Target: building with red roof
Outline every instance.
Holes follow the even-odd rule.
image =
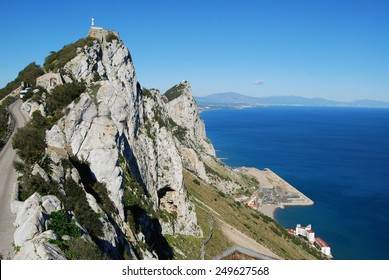
[[[325,242],[322,238],[318,237],[315,239],[315,243],[320,247],[322,253],[328,256],[332,257],[331,253],[331,249],[327,242]]]

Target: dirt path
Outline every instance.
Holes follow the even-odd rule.
[[[15,219],[15,215],[11,213],[10,208],[11,200],[13,189],[17,179],[17,174],[13,167],[13,162],[16,158],[16,153],[12,148],[11,142],[12,137],[6,144],[0,154],[0,254],[5,258],[12,258],[14,254],[12,245],[13,239],[13,235],[15,230],[13,223]],[[10,105],[10,112],[15,120],[15,131],[20,127],[24,126],[28,118],[26,113],[21,110],[21,100],[19,100]]]

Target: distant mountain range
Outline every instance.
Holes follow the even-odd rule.
[[[256,97],[248,96],[233,92],[226,92],[224,93],[217,93],[206,96],[196,97],[195,98],[199,107],[204,109],[221,108],[238,108],[250,106],[250,107],[259,106],[336,106],[359,107],[389,107],[389,102],[379,101],[366,99],[349,102],[344,102],[331,100],[320,98],[308,98],[296,96],[283,96],[261,97]]]

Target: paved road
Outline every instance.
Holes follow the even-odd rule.
[[[12,258],[14,254],[12,245],[15,228],[13,227],[13,223],[15,220],[15,215],[11,213],[10,209],[11,199],[13,188],[17,178],[17,174],[13,167],[13,162],[16,158],[16,154],[11,145],[11,138],[0,153],[0,252],[3,258]],[[19,100],[10,105],[10,111],[15,120],[15,132],[20,127],[24,126],[28,119],[27,113],[21,110],[21,100]]]

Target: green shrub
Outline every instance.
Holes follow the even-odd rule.
[[[73,82],[75,83],[70,83],[59,85],[52,90],[51,94],[48,95],[46,99],[47,107],[48,114],[52,115],[56,113],[61,112],[63,108],[79,97],[86,89],[85,83],[81,82]]]
[[[196,185],[200,185],[200,181],[199,180],[195,178],[193,181]]]
[[[52,212],[50,215],[50,222],[48,228],[50,230],[52,230],[60,237],[67,235],[73,238],[76,238],[81,236],[81,231],[79,228],[67,213],[67,211],[63,210],[58,210],[60,211]]]
[[[110,199],[108,193],[108,191],[105,184],[104,183],[96,182],[91,188],[95,191],[98,197],[96,197],[97,201],[102,209],[108,214],[114,213],[116,212],[116,208],[113,203]]]
[[[8,128],[9,113],[8,112],[4,106],[1,106],[0,109],[0,140],[4,138],[6,136]]]
[[[166,98],[168,102],[169,102],[177,98],[183,94],[183,90],[185,89],[185,85],[183,84],[179,84],[174,86],[168,90],[166,92],[164,95]]]
[[[52,71],[59,70],[64,67],[66,63],[67,63],[77,55],[77,48],[82,48],[85,46],[92,46],[93,44],[94,39],[89,37],[87,38],[83,38],[79,40],[74,43],[67,45],[66,45],[60,50],[58,52],[52,51],[50,55],[45,58],[44,67],[47,73],[48,72]]]
[[[21,181],[20,198],[23,201],[27,199],[29,197],[36,192],[40,194],[41,195],[45,195],[49,194],[52,189],[52,186],[47,182],[38,174],[34,175],[31,175],[26,177],[24,176],[22,183]]]
[[[142,95],[145,97],[152,98],[153,96],[151,92],[147,89],[146,88],[142,88]]]
[[[32,164],[41,160],[44,154],[46,145],[45,142],[45,135],[43,131],[34,127],[27,125],[26,127],[20,128],[14,136],[12,140],[12,145],[21,159],[26,162]]]
[[[257,214],[252,212],[253,213],[249,213],[256,219],[259,219],[261,217]]]
[[[74,212],[77,218],[80,222],[88,231],[90,235],[97,237],[103,235],[102,228],[102,224],[99,218],[99,214],[93,211],[90,206],[86,198],[85,192],[83,190],[73,179],[69,178],[65,181],[64,190],[66,194],[63,201],[66,209]]]
[[[100,249],[93,243],[88,242],[80,238],[78,238],[68,242],[68,248],[65,252],[68,258],[68,259],[77,260],[102,260],[106,259],[104,255]]]
[[[217,192],[219,196],[225,198],[226,196],[227,195],[223,192],[218,190]]]
[[[174,127],[173,130],[173,134],[180,142],[184,142],[184,140],[185,140],[188,129],[185,127],[179,126],[181,125],[176,125],[175,129]]]
[[[33,112],[32,120],[25,126],[19,129],[12,139],[12,145],[21,159],[27,163],[32,164],[36,162],[40,162],[45,154],[46,143],[45,142],[45,131],[49,128],[49,124],[45,118],[41,115],[39,111]]]
[[[4,88],[0,89],[0,99],[4,98],[5,96],[9,94],[14,90],[18,88],[21,84],[21,82],[25,82],[27,84],[31,84],[32,87],[34,87],[36,83],[36,78],[37,78],[45,73],[44,72],[42,68],[34,62],[33,62],[28,65],[21,71],[18,74],[17,78],[7,84]]]
[[[114,40],[119,40],[119,39],[115,33],[111,31],[109,31],[108,34],[105,39],[107,43],[108,41],[109,43],[113,41]]]

